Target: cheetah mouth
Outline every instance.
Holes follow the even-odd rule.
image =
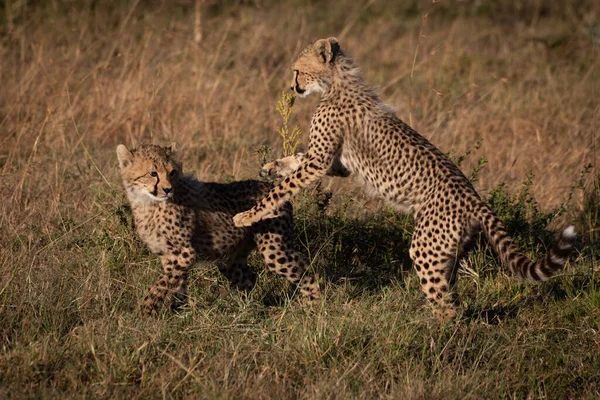
[[[281,170],[274,167],[275,168],[261,169],[259,172],[258,176],[262,178],[273,179],[279,179],[284,177],[285,176],[290,175],[288,174],[283,174]]]
[[[274,169],[272,168],[268,169],[262,169],[260,170],[258,175],[262,178],[267,178],[272,177],[273,172],[274,174]]]
[[[305,90],[303,90],[300,86],[296,84],[294,88],[293,89],[297,94],[302,95],[307,91]]]
[[[148,193],[149,197],[153,200],[159,202],[164,202],[169,200],[172,199],[173,195],[172,193],[165,195],[158,196],[151,193]]]

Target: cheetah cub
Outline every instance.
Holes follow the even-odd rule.
[[[174,306],[179,306],[186,300],[188,269],[196,262],[213,262],[234,287],[247,291],[254,286],[256,279],[255,273],[248,266],[247,257],[252,250],[257,247],[268,269],[298,285],[301,293],[311,300],[318,299],[320,291],[315,277],[305,273],[306,262],[292,247],[293,222],[290,202],[283,202],[275,212],[273,218],[246,228],[235,227],[231,218],[237,213],[250,207],[273,187],[268,183],[251,180],[226,184],[202,182],[182,173],[182,166],[175,154],[176,144],[166,148],[148,144],[130,152],[123,144],[116,147],[122,179],[132,210],[138,235],[147,245],[152,252],[160,256],[162,263],[162,274],[150,289],[144,301],[144,311],[148,314],[155,314],[159,305],[169,294],[173,294],[175,299]]]
[[[450,318],[456,315],[457,300],[452,289],[460,259],[471,246],[478,231],[482,229],[504,265],[516,276],[531,281],[543,281],[554,275],[564,264],[573,247],[575,235],[573,226],[569,226],[561,232],[554,246],[545,257],[535,262],[521,254],[501,222],[454,163],[426,139],[401,120],[390,107],[384,104],[373,89],[367,84],[351,58],[343,51],[335,38],[320,39],[302,51],[292,66],[293,76],[291,89],[302,97],[319,92],[322,100],[312,118],[307,154],[276,161],[265,173],[271,175],[288,175],[249,211],[236,215],[234,219],[236,226],[248,226],[271,217],[271,213],[303,188],[322,177],[336,163],[363,181],[369,191],[385,199],[400,211],[412,214],[416,221],[409,252],[422,289],[440,317]]]

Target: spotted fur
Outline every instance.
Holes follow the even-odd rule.
[[[472,243],[474,235],[482,229],[503,263],[514,275],[532,281],[547,280],[561,268],[572,249],[575,233],[572,225],[563,230],[554,246],[545,257],[536,262],[521,254],[501,222],[477,193],[458,167],[432,144],[397,117],[394,111],[382,102],[373,89],[365,83],[360,72],[350,57],[343,52],[336,38],[320,40],[304,49],[293,64],[292,90],[302,97],[312,93],[321,93],[321,101],[312,119],[307,153],[293,172],[250,210],[234,217],[236,226],[248,226],[269,216],[270,212],[305,187],[323,176],[336,159],[350,172],[357,176],[371,192],[383,198],[400,211],[412,214],[416,221],[409,253],[420,280],[422,289],[440,316],[453,317],[456,313],[456,298],[452,290],[459,262]]]
[[[286,177],[292,174],[302,163],[305,157],[305,153],[296,153],[296,154],[282,158],[266,164],[260,170],[259,175],[264,178],[269,178],[278,179]],[[338,157],[336,157],[331,166],[325,174],[329,176],[346,177],[350,175],[350,173],[342,164]]]
[[[233,287],[246,291],[252,290],[257,276],[247,265],[247,256],[257,246],[268,269],[298,285],[302,294],[312,300],[319,298],[319,288],[315,278],[305,272],[306,264],[304,258],[293,250],[292,242],[293,228],[292,208],[289,202],[280,203],[272,218],[248,228],[236,228],[232,221],[233,215],[250,207],[273,186],[263,182],[248,180],[228,184],[201,182],[182,173],[182,166],[175,156],[175,146],[163,147],[147,145],[131,151],[119,144],[117,151],[123,183],[133,212],[137,233],[153,253],[160,255],[164,271],[149,291],[144,301],[144,309],[147,314],[155,314],[160,303],[171,293],[175,296],[175,307],[185,301],[187,296],[187,278],[190,267],[197,262],[214,262]]]

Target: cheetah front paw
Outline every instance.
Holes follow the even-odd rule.
[[[271,162],[264,165],[259,173],[259,176],[264,178],[279,179],[286,177],[292,174],[300,166],[303,161],[305,156],[304,153],[298,153],[293,155],[281,158]]]
[[[449,307],[445,307],[443,308],[434,310],[434,315],[438,320],[443,322],[453,320],[457,317],[457,313],[456,309]]]
[[[239,213],[233,217],[233,221],[236,227],[247,227],[261,220],[262,216],[258,213],[252,209],[245,212]]]

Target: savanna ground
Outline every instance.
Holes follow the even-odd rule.
[[[535,0],[425,1],[204,1],[198,21],[194,3],[182,1],[8,1],[0,5],[0,189],[0,397],[180,398],[597,398],[600,394],[600,272],[598,266],[598,128],[600,124],[600,2]],[[254,177],[260,165],[257,149],[268,144],[280,156],[283,142],[276,131],[282,122],[274,107],[291,77],[289,66],[295,54],[311,40],[334,35],[362,66],[365,74],[399,115],[455,159],[499,213],[528,255],[539,256],[551,241],[550,229],[573,221],[580,235],[576,254],[560,276],[542,285],[526,285],[506,275],[484,242],[473,252],[460,271],[458,290],[464,302],[457,322],[437,323],[422,299],[407,256],[412,219],[392,212],[376,200],[365,198],[353,184],[328,179],[296,201],[298,246],[323,278],[326,299],[311,307],[302,306],[285,283],[265,272],[248,300],[228,288],[213,266],[198,268],[190,280],[190,306],[178,315],[165,311],[158,319],[141,316],[137,305],[160,269],[159,263],[133,235],[130,215],[118,176],[115,149],[118,144],[180,142],[186,167],[204,180],[227,180]],[[318,98],[297,101],[290,123],[306,131]]]

